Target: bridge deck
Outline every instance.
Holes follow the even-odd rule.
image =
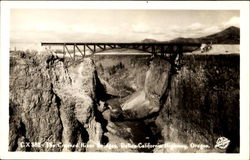
[[[44,46],[49,46],[50,49],[52,45],[53,46],[62,46],[62,51],[61,53],[65,56],[67,53],[75,61],[76,53],[80,53],[83,58],[87,55],[98,53],[102,52],[106,50],[125,48],[138,50],[152,54],[160,54],[164,56],[164,55],[169,54],[175,56],[184,52],[185,52],[199,48],[202,45],[199,43],[184,43],[186,44],[181,43],[159,42],[154,43],[132,42],[106,42],[108,43],[100,42],[42,42],[41,45]]]
[[[138,42],[41,42],[41,44],[42,46],[47,45],[181,45],[196,46],[201,44],[199,43],[184,43],[186,44],[180,43],[164,42],[154,42],[150,43]]]

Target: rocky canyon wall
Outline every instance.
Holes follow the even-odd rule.
[[[10,62],[10,107],[9,105],[10,114],[9,125],[10,123],[9,140],[9,151],[74,151],[78,149],[75,147],[64,147],[63,144],[92,143],[101,143],[103,132],[100,124],[95,118],[96,98],[96,75],[94,63],[91,59],[85,59],[81,62],[76,64],[65,65],[64,60],[54,56],[46,56],[36,58],[32,56],[20,56],[11,57]],[[32,147],[28,144],[31,142],[37,142],[39,143],[37,147]],[[83,147],[78,151],[84,151]]]
[[[179,149],[162,149],[156,148],[151,151],[156,152],[239,152],[239,56],[186,56],[182,61],[182,66],[180,70],[175,72],[169,62],[158,57],[148,57],[132,56],[118,57],[114,56],[87,58],[78,62],[69,62],[64,59],[53,56],[45,56],[36,58],[23,54],[10,57],[10,109],[9,151],[16,151],[130,151],[136,151],[132,149],[94,149],[82,147],[72,147],[62,146],[66,144],[101,144],[105,145],[114,143],[136,143],[130,138],[141,134],[135,133],[131,128],[116,124],[112,122],[112,116],[121,120],[130,120],[129,124],[135,124],[139,121],[154,123],[156,127],[151,128],[149,138],[155,138],[154,143],[160,145],[165,143],[182,144],[202,144],[210,146],[209,150],[191,149],[187,150]],[[218,137],[226,137],[231,140],[227,150],[218,150],[213,148]],[[22,146],[31,142],[40,142],[41,147]],[[142,129],[141,132],[148,132],[148,129]],[[124,139],[119,134],[129,138]]]

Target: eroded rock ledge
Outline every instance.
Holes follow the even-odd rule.
[[[95,116],[96,100],[96,76],[95,67],[91,59],[86,58],[82,62],[71,65],[65,65],[64,60],[54,56],[47,56],[34,59],[34,57],[11,57],[10,86],[10,125],[9,150],[12,151],[69,151],[74,151],[74,148],[67,147],[24,147],[21,142],[40,142],[43,146],[47,142],[55,144],[101,143],[103,136],[102,124],[98,122]],[[78,151],[84,151],[83,147]]]

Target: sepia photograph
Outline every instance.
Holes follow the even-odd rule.
[[[135,9],[117,8],[30,8],[10,8],[9,12],[8,83],[7,129],[8,139],[8,153],[53,153],[57,152],[68,153],[144,153],[159,154],[180,153],[233,154],[239,154],[246,149],[241,147],[241,133],[240,94],[241,56],[248,53],[242,53],[241,46],[241,9],[155,9],[139,8]]]

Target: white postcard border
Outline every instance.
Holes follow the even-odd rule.
[[[73,2],[67,1],[1,1],[1,43],[0,66],[0,121],[1,119],[0,128],[0,158],[5,159],[82,159],[121,159],[119,160],[128,159],[170,159],[199,159],[203,158],[208,159],[241,159],[239,160],[248,159],[249,153],[249,2],[247,1],[189,1],[155,2],[139,1],[135,2],[131,1],[118,2],[110,1],[103,2],[99,1],[85,2],[75,1]],[[240,10],[240,18],[241,22],[240,27],[240,100],[240,154],[231,154],[209,153],[204,154],[200,153],[181,153],[177,154],[171,153],[102,153],[61,153],[57,152],[53,153],[42,152],[37,153],[31,152],[8,152],[8,135],[9,127],[8,123],[9,113],[9,48],[9,24],[10,8],[39,8],[62,9],[178,9],[211,10]]]

